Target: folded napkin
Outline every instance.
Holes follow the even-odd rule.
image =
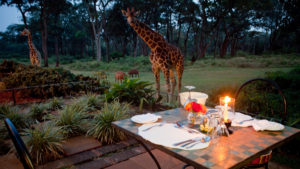
[[[232,112],[230,112],[228,113],[229,119],[232,119],[232,124],[231,124],[232,126],[243,127],[247,127],[252,126],[253,121],[247,121],[252,119],[252,117],[251,116],[243,114],[238,112],[234,113]]]
[[[266,120],[254,120],[252,124],[252,127],[257,131],[269,130],[270,131],[279,131],[284,129],[284,125],[283,125],[279,123],[273,122]]]
[[[209,142],[202,143],[200,142],[190,148],[188,146],[184,147],[181,147],[181,145],[177,146],[174,146],[174,144],[180,142],[184,141],[198,137],[205,137],[205,135],[201,133],[197,133],[197,134],[193,133],[189,133],[188,131],[181,128],[176,127],[176,125],[172,123],[165,123],[165,124],[161,126],[157,126],[145,131],[144,130],[154,125],[158,125],[161,123],[155,123],[153,124],[145,124],[139,127],[138,130],[138,134],[144,138],[145,139],[155,144],[156,144],[168,147],[173,148],[188,150],[192,150],[201,149],[205,148],[209,146]]]

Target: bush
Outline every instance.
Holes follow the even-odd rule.
[[[15,126],[18,129],[26,128],[29,124],[29,122],[25,120],[27,119],[25,115],[21,113],[19,113],[19,111],[17,107],[12,107],[7,104],[2,104],[4,105],[0,105],[0,119],[9,118],[11,121]]]
[[[68,105],[63,109],[64,110],[59,111],[59,115],[56,117],[54,119],[56,125],[61,127],[64,132],[64,134],[68,137],[79,135],[85,133],[85,129],[84,127],[86,123],[86,119],[87,115],[86,113],[87,107],[85,104],[79,103],[74,103],[76,104]]]
[[[140,105],[143,99],[144,100],[152,100],[153,96],[154,96],[155,92],[151,87],[152,83],[146,81],[142,81],[138,79],[126,79],[120,84],[114,84],[114,86],[110,89],[108,93],[106,93],[106,100],[110,102],[116,99],[117,99],[121,102],[128,102],[135,105]]]
[[[61,128],[51,125],[51,123],[45,123],[45,124],[37,126],[36,128],[32,129],[25,129],[23,133],[21,134],[25,135],[24,140],[25,144],[26,144],[30,154],[36,164],[42,164],[51,160],[54,160],[61,157],[63,153],[62,145],[61,144],[64,138],[62,131],[61,133]]]
[[[5,61],[0,65],[0,77],[3,76],[1,81],[5,83],[6,88],[14,88],[32,86],[40,86],[52,84],[73,82],[84,81],[88,81],[95,86],[99,86],[99,83],[94,79],[89,77],[81,76],[83,75],[76,76],[69,71],[65,70],[61,68],[43,68],[31,66],[27,66],[10,61]],[[58,85],[46,86],[37,88],[29,89],[31,90],[26,89],[20,91],[22,96],[44,98],[48,98],[56,96],[64,96],[69,95],[72,93],[81,91],[85,89],[85,85],[77,83],[78,84],[70,84]],[[102,89],[99,88],[99,92],[103,92]],[[6,73],[2,75],[1,73]]]
[[[49,108],[47,109],[53,111],[58,110],[63,108],[63,99],[55,97],[54,98],[49,101],[51,102],[49,102],[47,107]]]
[[[42,104],[33,104],[31,107],[30,112],[30,116],[31,118],[40,122],[43,121],[43,117],[47,114],[46,109],[46,105]]]
[[[115,128],[112,127],[111,123],[114,121],[121,120],[127,118],[129,113],[129,104],[124,103],[122,104],[117,101],[115,101],[111,103],[105,103],[103,108],[100,112],[95,115],[91,123],[91,127],[90,130],[88,130],[87,134],[94,137],[99,140],[102,144],[111,144],[115,142],[117,142],[124,139],[125,138],[125,134],[119,130]]]

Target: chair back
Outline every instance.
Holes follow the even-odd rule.
[[[5,118],[5,124],[8,130],[10,136],[13,142],[19,156],[20,160],[22,163],[24,167],[24,169],[34,169],[34,167],[30,157],[30,155],[24,143],[15,127],[11,121],[7,118]]]
[[[282,91],[279,86],[276,82],[268,79],[259,78],[255,78],[247,81],[241,85],[239,89],[236,91],[235,96],[236,103],[238,102],[238,97],[242,90],[244,88],[250,84],[253,84],[255,82],[260,81],[272,86],[277,90],[281,97],[283,108],[283,112],[280,112],[280,116],[281,116],[280,122],[284,124],[286,123],[287,107],[287,105],[285,97],[282,92]],[[235,109],[233,110],[236,110],[236,106],[237,104],[235,104]],[[267,118],[269,117],[265,117],[263,118]]]

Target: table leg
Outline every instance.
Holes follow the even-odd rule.
[[[161,168],[158,161],[157,160],[148,147],[141,141],[137,139],[136,139],[146,150],[149,154],[156,164],[158,169],[162,169]]]

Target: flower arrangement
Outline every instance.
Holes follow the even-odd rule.
[[[205,105],[200,104],[196,102],[189,102],[185,105],[184,109],[185,107],[185,110],[195,113],[200,113],[205,114],[207,111],[207,109]]]

